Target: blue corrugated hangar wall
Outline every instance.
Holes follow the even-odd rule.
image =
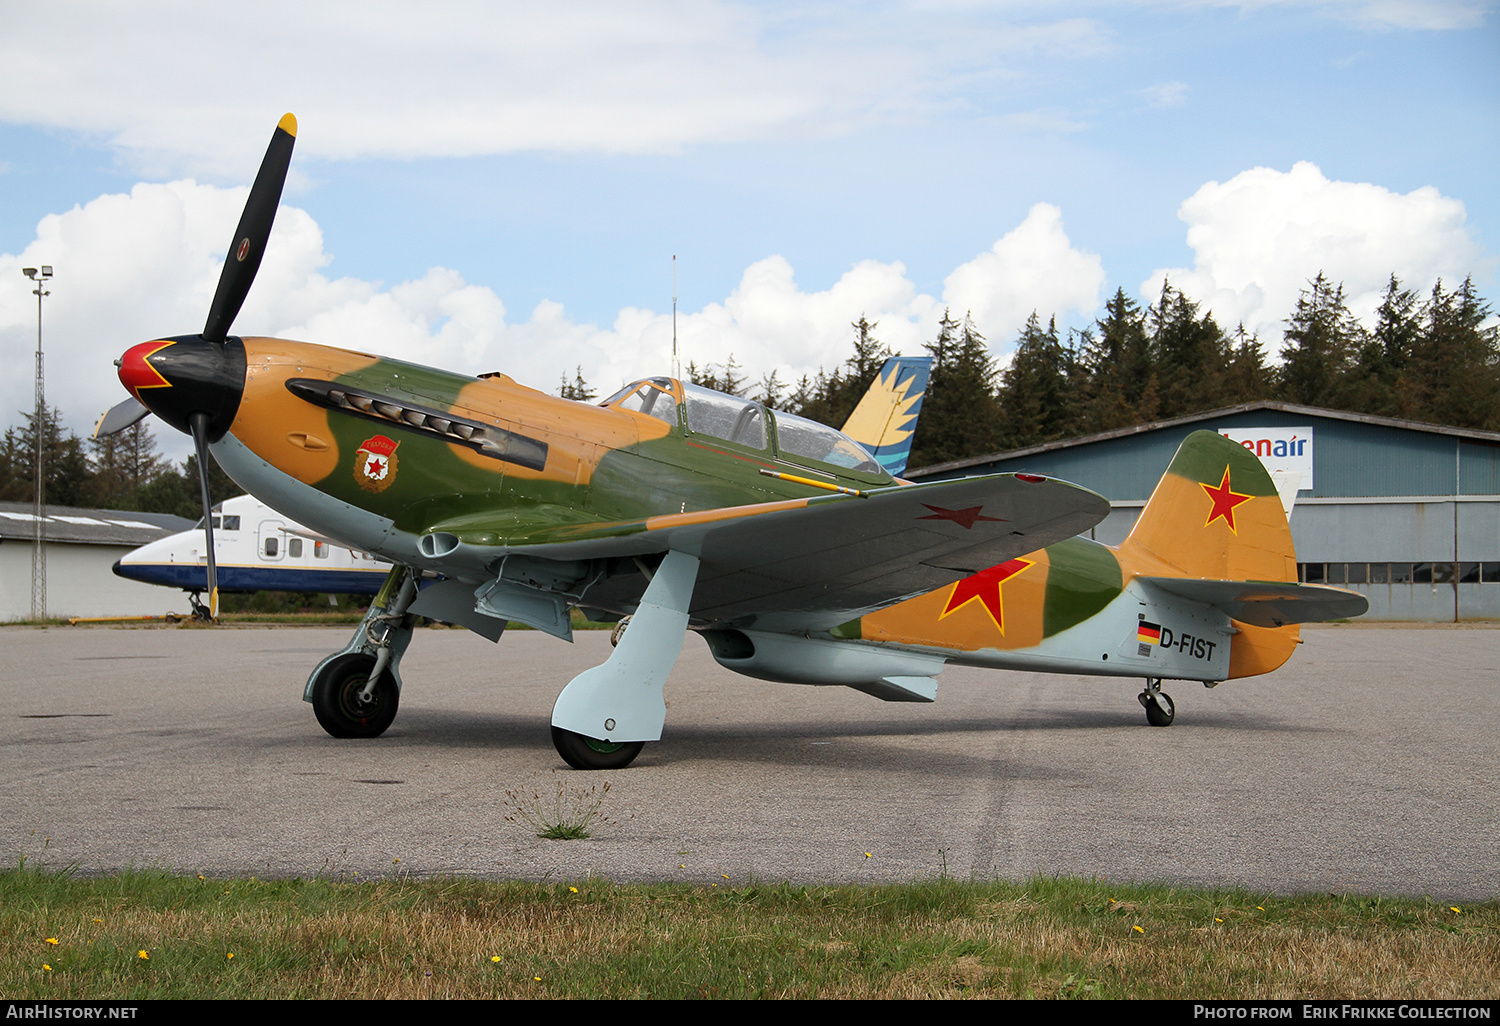
[[[1194,430],[1312,427],[1313,487],[1300,490],[1290,521],[1302,580],[1345,586],[1368,596],[1371,608],[1365,619],[1442,621],[1500,619],[1500,433],[1465,430],[1272,402],[1262,402],[912,471],[910,480],[926,481],[988,473],[1035,472],[1087,486],[1112,500],[1112,514],[1091,533],[1098,541],[1117,545],[1128,533],[1181,441]]]

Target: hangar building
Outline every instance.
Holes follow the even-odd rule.
[[[49,505],[44,508],[47,579],[47,612],[50,617],[99,617],[162,614],[186,609],[181,592],[120,578],[111,571],[114,563],[127,553],[143,544],[190,528],[193,522],[174,515],[86,509]],[[31,618],[31,569],[33,548],[34,516],[32,503],[0,502],[0,609],[0,623]]]
[[[1117,545],[1128,533],[1182,440],[1194,430],[1213,429],[1255,447],[1270,468],[1301,476],[1290,522],[1302,581],[1346,587],[1366,595],[1371,603],[1365,619],[1436,621],[1500,619],[1500,433],[1448,427],[1268,401],[1264,401],[914,470],[905,476],[912,481],[930,481],[988,473],[1035,472],[1078,483],[1111,499],[1112,513],[1090,533],[1099,541]]]

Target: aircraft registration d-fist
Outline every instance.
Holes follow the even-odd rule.
[[[1161,678],[1216,681],[1275,668],[1291,651],[1297,622],[1362,613],[1361,596],[1297,583],[1286,519],[1266,472],[1246,450],[1206,432],[1188,438],[1132,535],[1117,551],[1077,538],[1109,513],[1108,501],[1085,488],[1037,475],[1005,474],[918,485],[901,483],[859,443],[830,427],[667,377],[637,380],[597,406],[552,397],[499,374],[471,376],[314,344],[228,334],[263,254],[289,162],[297,123],[287,114],[277,128],[235,233],[204,330],[136,345],[121,358],[118,376],[133,396],[102,418],[100,433],[123,429],[150,411],[193,437],[202,473],[206,448],[233,479],[275,510],[321,534],[395,564],[350,643],[314,667],[304,693],[326,731],[341,738],[379,736],[397,715],[401,660],[419,615],[456,623],[496,641],[512,619],[568,640],[575,605],[595,619],[630,620],[610,658],[565,685],[551,715],[553,742],[567,763],[581,769],[621,768],[663,733],[663,686],[690,628],[703,634],[719,663],[746,674],[796,683],[847,685],[888,700],[931,701],[947,661],[1148,678],[1142,701],[1153,724],[1173,718]],[[915,399],[892,382],[886,421],[909,421]],[[209,558],[210,605],[216,604],[216,566]]]

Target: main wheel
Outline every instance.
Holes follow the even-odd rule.
[[[398,712],[399,692],[392,674],[388,670],[381,674],[367,700],[360,696],[375,664],[375,657],[364,653],[348,653],[333,660],[322,669],[313,683],[312,702],[318,722],[330,735],[340,738],[366,738],[380,736],[390,725]]]
[[[1175,712],[1175,707],[1171,697],[1160,691],[1144,693],[1143,702],[1148,722],[1151,726],[1162,727],[1170,726],[1174,720]]]
[[[645,742],[610,742],[592,738],[554,726],[550,729],[554,746],[563,759],[572,767],[579,770],[598,770],[619,769],[629,765],[642,751]]]

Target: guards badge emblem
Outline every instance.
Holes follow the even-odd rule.
[[[361,488],[376,493],[383,491],[393,483],[397,470],[397,460],[395,451],[399,444],[384,435],[376,435],[366,440],[357,451],[354,469],[354,478]]]

